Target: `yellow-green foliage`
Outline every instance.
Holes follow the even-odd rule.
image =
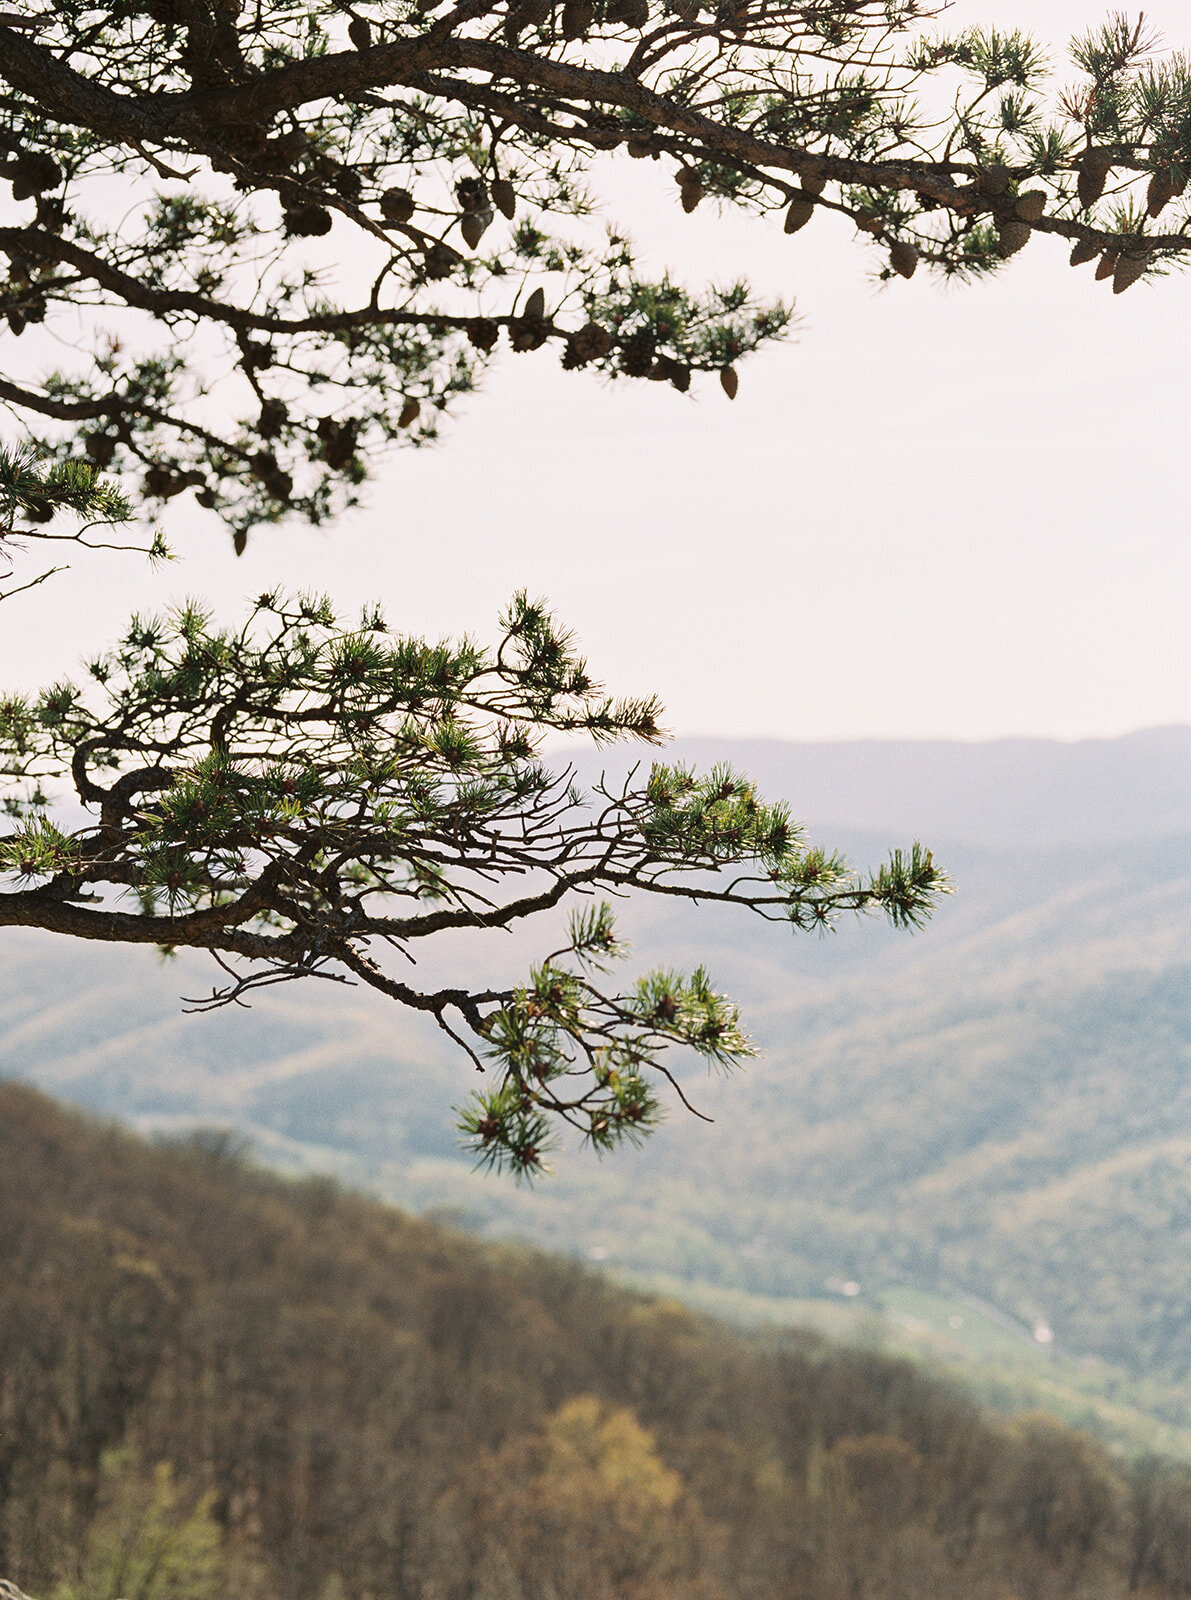
[[[108,1450],[101,1459],[97,1508],[78,1555],[75,1573],[53,1589],[54,1600],[208,1600],[217,1593],[221,1570],[221,1530],[213,1515],[214,1493],[211,1489],[196,1497],[181,1491],[169,1461],[146,1469],[130,1449]]]

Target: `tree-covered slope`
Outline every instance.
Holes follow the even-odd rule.
[[[910,773],[917,752],[920,813],[952,836],[940,849],[958,890],[923,933],[908,941],[862,924],[817,941],[711,914],[629,909],[639,959],[677,964],[706,957],[715,980],[742,1002],[763,1056],[737,1077],[687,1080],[711,1127],[678,1112],[647,1148],[608,1167],[570,1153],[534,1192],[474,1176],[456,1146],[449,1107],[467,1094],[469,1076],[428,1032],[403,1031],[363,998],[301,986],[260,995],[253,1011],[183,1017],[176,995],[199,992],[204,977],[184,964],[10,941],[0,979],[0,1069],[147,1126],[226,1121],[250,1133],[272,1159],[340,1171],[416,1206],[448,1206],[477,1226],[508,1230],[705,1292],[831,1299],[833,1285],[855,1280],[870,1307],[894,1284],[980,1297],[1028,1332],[1038,1322],[1053,1329],[1057,1351],[1102,1358],[1178,1390],[1191,1372],[1191,1317],[1185,1284],[1191,1144],[1191,836],[1168,831],[1181,812],[1191,817],[1191,735],[1177,728],[1094,745],[757,747],[732,750],[803,811],[798,792],[873,831],[845,840],[857,861],[876,859],[916,805]],[[537,952],[508,937],[485,957],[503,977],[515,976]],[[1020,837],[1018,845],[973,845],[998,805]]]
[[[1042,1416],[996,1425],[901,1362],[832,1348],[811,1336],[748,1341],[669,1303],[630,1295],[578,1267],[521,1249],[488,1247],[311,1180],[289,1182],[250,1167],[218,1139],[156,1147],[67,1113],[31,1089],[0,1085],[0,1571],[45,1600],[124,1594],[135,1600],[315,1600],[372,1593],[447,1600],[750,1600],[790,1593],[812,1600],[1002,1600],[1006,1596],[1166,1599],[1191,1593],[1191,1471],[1154,1461],[1123,1470],[1087,1439]]]

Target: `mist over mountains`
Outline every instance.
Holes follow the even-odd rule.
[[[556,1175],[531,1192],[472,1172],[455,1143],[450,1107],[466,1096],[474,1070],[431,1028],[366,993],[313,983],[264,992],[252,1009],[184,1016],[177,999],[211,987],[201,960],[158,963],[148,952],[101,949],[7,931],[0,977],[0,1071],[147,1129],[224,1122],[247,1133],[266,1157],[298,1169],[324,1167],[414,1207],[440,1209],[478,1229],[513,1232],[681,1287],[782,1301],[829,1298],[847,1281],[875,1300],[892,1288],[977,1299],[1023,1329],[1053,1330],[1054,1349],[1160,1380],[1191,1420],[1191,883],[1191,728],[1159,728],[1113,741],[792,745],[769,741],[679,740],[665,755],[703,765],[726,759],[756,777],[766,796],[787,798],[816,838],[864,864],[917,837],[932,845],[957,886],[928,929],[910,938],[874,923],[846,924],[827,938],[799,936],[725,912],[646,902],[625,907],[635,966],[707,963],[716,982],[741,1002],[762,1057],[730,1081],[688,1072],[687,1086],[712,1126],[679,1111],[646,1147],[602,1164],[579,1151],[561,1154]],[[551,945],[524,929],[493,942],[461,939],[425,958],[418,977],[426,982],[462,963],[513,978]],[[576,762],[581,781],[598,777],[600,761]]]

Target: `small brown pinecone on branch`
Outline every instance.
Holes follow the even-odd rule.
[[[86,436],[85,449],[88,456],[101,470],[109,466],[114,456],[116,448],[116,441],[107,434],[97,433]]]
[[[57,162],[45,152],[22,151],[13,161],[6,164],[6,173],[11,178],[13,201],[21,201],[57,187],[62,179],[62,172]]]
[[[475,318],[470,321],[467,328],[467,335],[470,345],[484,352],[490,351],[495,345],[499,337],[499,325],[494,320],[487,318]]]
[[[656,338],[651,329],[646,328],[637,331],[622,343],[619,358],[619,367],[624,374],[631,377],[643,377],[648,375],[653,368],[656,349]]]
[[[545,317],[544,290],[538,286],[527,298],[521,315],[511,320],[509,327],[510,342],[514,351],[520,353],[538,349],[545,343],[549,333],[549,326]]]
[[[684,212],[691,213],[699,204],[705,192],[701,176],[697,169],[685,166],[676,175],[675,181],[679,186],[681,202]]]
[[[1007,193],[1012,178],[1009,170],[1003,163],[992,163],[978,169],[975,176],[975,182],[980,193],[995,198]]]
[[[1077,193],[1081,205],[1086,210],[1096,203],[1104,192],[1112,164],[1111,153],[1102,149],[1090,149],[1080,158],[1077,183]]]
[[[436,242],[426,252],[423,263],[423,269],[428,280],[437,280],[448,277],[462,259],[457,252],[441,242]]]
[[[493,180],[490,186],[491,199],[503,216],[510,220],[514,218],[516,210],[516,196],[513,186],[507,179],[498,177]]]
[[[789,234],[797,232],[809,222],[814,214],[815,201],[809,195],[795,195],[787,210],[784,222],[784,233]]]
[[[653,381],[668,381],[681,392],[687,392],[690,386],[691,376],[689,365],[662,354],[655,361],[646,375]]]
[[[1036,223],[1044,215],[1047,196],[1043,190],[1032,190],[1021,194],[1017,198],[1014,209],[1016,218],[1028,223]]]
[[[1113,275],[1113,292],[1118,295],[1128,288],[1142,276],[1149,262],[1149,252],[1142,251],[1138,253],[1122,253],[1118,256]]]
[[[566,0],[563,9],[561,23],[561,31],[565,39],[574,39],[586,36],[595,21],[595,7],[594,0]]]
[[[1147,214],[1152,218],[1156,218],[1175,195],[1175,186],[1168,168],[1162,168],[1151,176],[1147,189]]]
[[[288,237],[316,237],[330,233],[333,219],[329,210],[317,205],[305,205],[292,210],[286,210],[284,214],[284,231]]]
[[[415,201],[409,190],[399,187],[387,188],[380,196],[379,204],[382,214],[386,221],[396,224],[403,224],[409,221],[415,211]]]
[[[649,18],[649,9],[648,0],[607,0],[605,15],[608,22],[640,30],[647,26]]]
[[[1029,223],[1011,217],[998,218],[995,225],[998,239],[998,248],[1000,256],[1007,258],[1017,253],[1028,244],[1032,233]]]
[[[473,250],[477,247],[484,233],[493,220],[493,213],[490,208],[464,212],[460,219],[460,230],[466,244]]]
[[[288,417],[287,409],[284,403],[277,399],[268,399],[262,402],[260,414],[257,425],[257,434],[263,439],[272,439],[279,436]]]
[[[907,279],[912,278],[917,267],[919,259],[919,251],[911,241],[900,239],[893,241],[890,251],[890,265],[897,274]]]
[[[590,321],[572,335],[568,342],[568,349],[574,365],[584,365],[609,353],[613,345],[612,335],[603,326],[594,321]]]
[[[333,470],[340,471],[347,467],[355,457],[357,438],[357,426],[354,419],[341,420],[328,417],[320,419],[315,432],[322,441],[321,459]]]

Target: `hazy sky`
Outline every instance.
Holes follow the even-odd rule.
[[[238,563],[224,534],[176,502],[169,510],[169,536],[185,559],[155,577],[133,556],[90,557],[36,592],[5,604],[0,622],[0,678],[24,685],[57,675],[110,639],[128,609],[203,593],[234,619],[245,597],[276,581],[328,589],[351,605],[379,596],[402,630],[491,634],[498,609],[518,585],[548,597],[581,637],[594,670],[619,692],[660,692],[676,731],[820,739],[864,737],[1110,736],[1147,725],[1191,721],[1191,557],[1187,505],[1191,279],[1173,278],[1116,297],[1086,269],[1070,270],[1061,243],[1039,238],[992,283],[948,291],[925,276],[880,290],[867,277],[874,259],[836,219],[820,218],[798,236],[706,206],[685,218],[668,166],[620,161],[608,213],[688,284],[746,273],[762,291],[795,297],[802,324],[793,340],[741,365],[740,397],[729,404],[714,380],[696,381],[691,394],[561,372],[552,354],[506,355],[487,387],[448,427],[438,450],[396,454],[371,489],[370,507],[329,532],[290,528],[261,532]],[[1104,13],[1074,0],[959,0],[952,21],[1018,21],[1055,40]],[[1179,16],[1171,6],[1150,14],[1179,45]]]

